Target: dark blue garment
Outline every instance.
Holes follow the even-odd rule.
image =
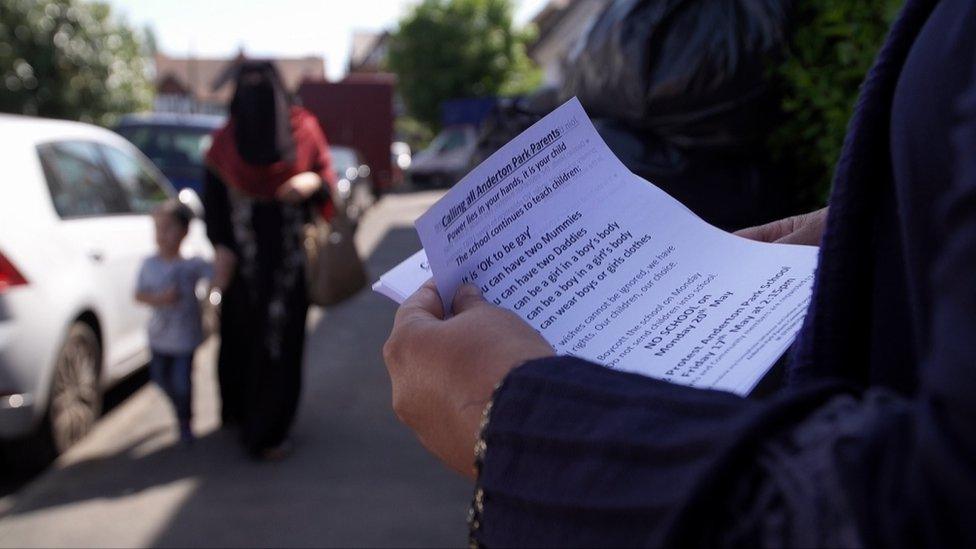
[[[783,389],[763,401],[677,386],[564,357],[531,362],[510,373],[496,395],[487,429],[474,516],[473,540],[489,546],[674,545],[767,545],[976,546],[976,532],[969,523],[976,515],[976,70],[976,3],[970,0],[908,0],[864,84],[838,166],[813,298]]]
[[[149,367],[151,379],[160,387],[169,398],[172,403],[181,427],[188,426],[192,416],[192,354],[170,354],[153,351]]]

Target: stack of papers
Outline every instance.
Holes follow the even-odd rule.
[[[397,304],[401,303],[423,285],[431,276],[430,268],[425,251],[421,249],[382,276],[372,286],[372,290],[394,300]]]

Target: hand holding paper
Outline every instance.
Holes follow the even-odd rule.
[[[817,252],[815,247],[755,243],[710,226],[655,186],[630,173],[605,145],[575,99],[538,122],[475,169],[415,223],[446,311],[461,283],[476,284],[490,302],[514,312],[532,326],[560,353],[572,354],[615,368],[693,386],[748,393],[793,340],[807,308]],[[409,265],[423,260],[417,255],[381,278],[377,289],[396,299],[419,286],[427,276]]]
[[[426,448],[463,474],[473,476],[471,452],[476,440],[483,410],[497,385],[514,368],[527,360],[551,356],[555,351],[541,336],[510,311],[487,304],[475,287],[463,286],[453,303],[456,315],[445,321],[439,296],[433,284],[426,284],[406,300],[397,312],[393,333],[384,348],[384,355],[391,374],[394,409],[400,419],[415,431]]]

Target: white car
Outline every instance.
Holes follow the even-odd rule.
[[[156,251],[150,210],[159,202],[176,194],[169,182],[137,149],[118,134],[91,125],[0,114],[0,156],[3,173],[0,183],[0,440],[27,437],[46,446],[45,451],[61,452],[82,437],[100,414],[101,394],[107,387],[146,364],[149,357],[146,331],[150,310],[134,302],[134,288],[141,260]],[[182,251],[189,256],[213,257],[202,221],[194,220]],[[199,198],[185,190],[179,197],[200,213]]]

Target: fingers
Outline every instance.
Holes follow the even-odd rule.
[[[316,188],[322,184],[322,178],[317,173],[308,171],[297,174],[288,180],[288,181],[296,186],[308,188]]]
[[[488,305],[481,292],[477,286],[470,284],[464,284],[458,288],[454,298],[452,308],[455,314],[457,315],[481,306]]]
[[[411,296],[402,303],[396,314],[394,322],[394,332],[398,326],[408,321],[412,322],[420,320],[444,320],[443,305],[435,283],[432,279],[428,281]],[[482,306],[489,306],[479,288],[470,284],[460,286],[453,301],[453,310],[456,315]]]
[[[757,241],[791,244],[817,245],[820,241],[826,221],[828,208],[823,208],[816,211],[779,220],[759,226],[744,229],[734,232],[738,236]]]
[[[384,361],[391,373],[407,364],[413,349],[420,345],[421,349],[429,349],[429,345],[424,345],[431,335],[429,329],[439,323],[443,316],[443,309],[440,298],[432,279],[426,283],[411,296],[404,301],[397,311],[391,333],[383,348]]]
[[[307,193],[309,195],[321,188],[324,182],[320,175],[314,172],[304,172],[299,175],[303,177],[302,182]]]
[[[761,226],[754,226],[732,232],[736,235],[750,240],[754,240],[761,241],[759,237],[761,233]]]
[[[302,172],[291,177],[276,190],[276,197],[281,200],[292,202],[299,202],[309,197],[322,186],[323,182],[322,178],[317,174],[313,172]]]
[[[277,188],[275,192],[275,197],[280,201],[288,203],[297,203],[304,200],[305,196],[302,192],[296,185],[293,180],[289,180]]]
[[[809,245],[819,245],[824,231],[828,209],[823,207],[823,209],[791,218],[793,229],[790,233],[777,240],[777,243]]]
[[[797,229],[776,240],[775,243],[789,244],[812,245],[819,244],[822,231],[822,226],[814,224],[802,224],[796,222]]]
[[[427,320],[443,319],[444,316],[442,303],[434,281],[431,279],[403,302],[397,312],[394,322],[394,326],[406,320],[426,319]]]
[[[763,242],[773,242],[789,233],[792,227],[792,224],[789,219],[784,219],[762,225],[739,230],[732,234],[752,240]]]

